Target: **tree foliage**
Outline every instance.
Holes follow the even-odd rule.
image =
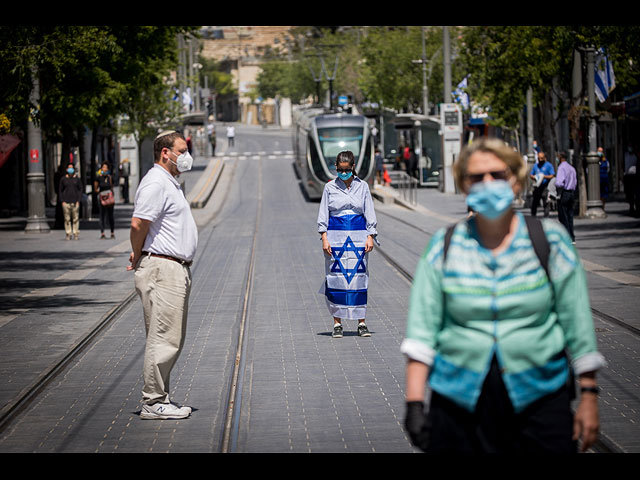
[[[463,31],[460,60],[470,75],[469,92],[472,99],[490,109],[494,124],[515,127],[518,123],[518,118],[525,102],[526,90],[531,87],[534,94],[534,105],[539,104],[543,97],[549,93],[555,81],[560,89],[571,92],[573,52],[591,46],[596,48],[605,47],[613,63],[616,77],[616,95],[620,98],[625,94],[632,93],[637,86],[639,58],[640,53],[637,48],[640,37],[640,28],[633,26],[481,26],[467,27]]]
[[[24,123],[32,108],[28,101],[32,83],[32,67],[36,66],[41,88],[40,108],[43,132],[52,140],[83,126],[103,125],[119,114],[125,113],[131,116],[152,115],[156,118],[163,108],[147,109],[151,101],[157,106],[162,102],[166,110],[166,80],[177,61],[176,34],[193,31],[193,27],[161,26],[1,26],[0,34],[0,111],[7,114],[16,124]],[[140,125],[159,119],[146,116]]]

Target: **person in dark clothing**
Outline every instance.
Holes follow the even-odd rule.
[[[64,224],[67,240],[71,240],[72,236],[75,240],[79,240],[79,213],[80,203],[82,196],[82,184],[80,179],[75,173],[74,163],[70,163],[67,168],[67,172],[65,176],[61,178],[58,191],[59,199],[61,201],[64,218]]]
[[[113,179],[110,170],[110,166],[108,162],[103,162],[101,165],[101,169],[98,173],[97,179],[94,183],[94,188],[98,195],[99,199],[100,219],[101,239],[105,239],[104,230],[108,219],[111,233],[111,238],[115,240],[114,227],[114,222]]]

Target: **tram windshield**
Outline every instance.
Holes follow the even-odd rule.
[[[362,127],[335,127],[331,128],[318,128],[318,136],[322,150],[322,154],[331,172],[335,174],[335,162],[338,153],[347,150],[351,151],[356,159],[359,157],[363,138],[363,131]]]

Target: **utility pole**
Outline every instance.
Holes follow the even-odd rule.
[[[422,62],[423,84],[423,115],[427,116],[429,115],[428,102],[427,76],[426,57],[425,32],[425,27],[421,25],[422,47]]]
[[[27,224],[25,230],[26,233],[49,233],[50,229],[46,219],[45,204],[45,189],[42,148],[42,136],[40,126],[40,111],[39,74],[36,66],[32,67],[32,88],[30,96],[31,111],[28,120],[28,148],[29,152],[27,180],[28,200],[28,215]]]
[[[334,68],[333,73],[330,77],[325,65],[324,56],[320,56],[321,64],[322,68],[329,83],[329,99],[330,111],[334,111],[333,100],[333,83],[336,77],[337,70],[338,64],[338,54],[336,54]]]
[[[450,36],[448,26],[443,26],[443,49],[444,71],[444,103],[451,103],[452,100],[451,95],[452,90],[451,83],[451,65],[450,42]]]
[[[527,123],[527,172],[530,173],[535,162],[535,153],[533,147],[534,134],[533,121],[533,91],[530,85],[527,90],[526,97]],[[530,207],[532,200],[532,184],[530,178],[527,183],[528,187],[525,202],[525,206]]]
[[[589,151],[586,156],[587,160],[587,210],[586,214],[588,218],[602,218],[606,217],[600,197],[599,158],[597,154],[597,134],[594,83],[595,53],[595,48],[589,47],[585,49],[587,56],[587,79],[589,114],[589,128],[588,135]]]

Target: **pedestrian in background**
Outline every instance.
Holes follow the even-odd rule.
[[[80,178],[76,175],[73,163],[70,163],[67,168],[65,176],[62,177],[59,184],[59,198],[62,203],[62,207],[64,219],[64,226],[66,234],[66,241],[72,238],[79,240],[79,218],[80,202],[82,198],[82,184]]]
[[[571,238],[574,245],[575,243],[575,236],[573,227],[574,211],[575,193],[577,186],[577,176],[575,168],[567,162],[567,153],[563,151],[558,154],[559,162],[558,170],[556,180],[556,184],[558,207],[558,219],[561,224],[564,225]]]
[[[411,291],[406,336],[400,350],[408,357],[405,425],[414,444],[429,452],[577,452],[577,438],[582,437],[582,450],[588,449],[596,439],[599,426],[595,372],[605,364],[603,356],[598,353],[584,270],[566,230],[556,222],[525,217],[512,208],[513,197],[525,186],[526,171],[518,154],[500,140],[484,138],[465,148],[454,166],[455,181],[475,215],[435,234],[418,264]],[[544,228],[538,231],[549,247],[548,274],[534,250],[528,223]],[[574,417],[570,407],[574,386],[570,376],[572,370],[578,375],[582,394]],[[423,414],[427,378],[432,393],[427,416]],[[447,254],[445,237],[450,239]]]
[[[600,197],[602,204],[603,211],[605,208],[606,202],[608,198],[609,194],[609,181],[610,163],[606,158],[602,147],[598,147],[597,154],[599,158],[600,186]]]
[[[228,147],[234,147],[235,143],[235,128],[233,125],[229,125],[228,127],[227,125],[227,131]]]
[[[377,146],[375,150],[375,155],[376,175],[377,183],[380,185],[384,184],[383,183],[383,158],[381,154],[380,150]]]
[[[99,201],[100,223],[100,228],[101,234],[100,239],[107,239],[104,232],[108,222],[110,229],[112,239],[115,239],[114,227],[115,229],[114,214],[115,202],[113,178],[111,174],[109,162],[104,161],[101,165],[96,181],[94,183],[94,190],[98,193]]]
[[[368,184],[355,176],[354,168],[355,160],[352,151],[343,151],[338,154],[336,160],[336,169],[338,177],[325,185],[319,208],[317,223],[322,242],[322,248],[325,255],[325,280],[324,291],[328,309],[334,320],[332,337],[340,339],[343,335],[342,319],[358,320],[358,336],[369,337],[370,333],[365,322],[366,314],[368,283],[368,254],[373,248],[374,238],[377,234],[377,221]]]
[[[626,199],[629,204],[629,213],[633,215],[636,211],[636,203],[638,200],[636,196],[637,184],[637,165],[638,161],[637,156],[632,146],[628,145],[624,158],[624,170],[623,183]]]
[[[216,144],[217,141],[216,136],[216,132],[215,125],[211,122],[213,122],[213,116],[210,116],[209,119],[210,122],[207,126],[208,131],[208,135],[212,150],[212,156],[215,156]]]
[[[142,179],[136,192],[130,237],[132,249],[128,270],[135,270],[135,288],[141,299],[144,313],[146,340],[143,371],[144,380],[141,419],[176,419],[188,417],[192,411],[190,407],[175,405],[170,400],[170,373],[184,345],[192,278],[190,268],[197,247],[198,233],[189,204],[176,178],[180,173],[190,170],[193,162],[183,135],[174,131],[161,133],[154,141],[154,166]]]
[[[555,172],[552,164],[546,160],[546,154],[540,150],[537,155],[537,161],[532,168],[530,177],[535,182],[532,197],[531,216],[535,217],[541,200],[542,198],[543,205],[544,217],[548,217],[549,215],[548,191],[547,191],[550,180],[554,177]]]
[[[130,170],[130,162],[128,158],[124,158],[119,166],[119,176],[121,180],[121,191],[124,203],[127,204],[129,203],[129,179],[131,171]]]

